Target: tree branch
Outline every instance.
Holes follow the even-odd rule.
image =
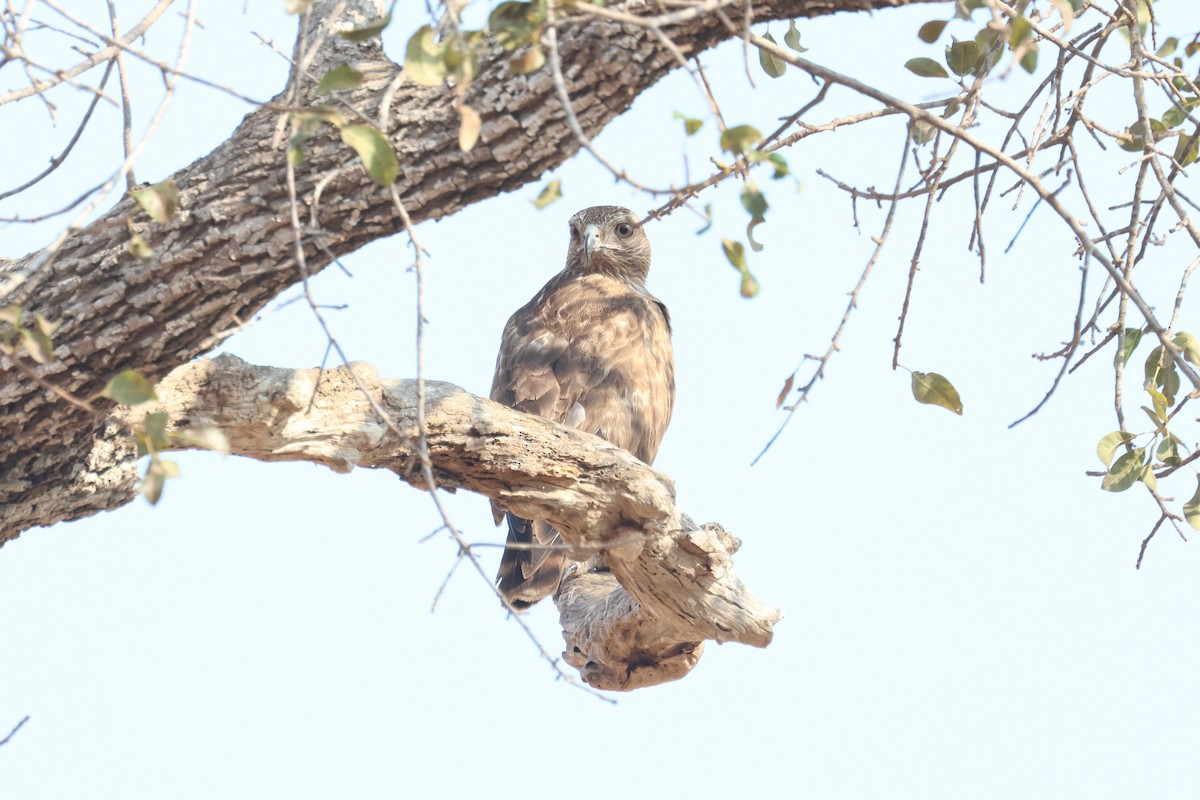
[[[549,520],[560,531],[577,559],[557,599],[567,639],[566,658],[591,686],[625,691],[684,676],[698,660],[705,640],[767,646],[780,612],[758,601],[735,574],[731,557],[741,544],[717,524],[698,527],[677,508],[670,479],[603,439],[504,407],[444,382],[426,381],[426,418],[428,446],[435,478],[441,487],[474,491],[494,499],[521,517]],[[360,362],[323,372],[254,366],[227,354],[182,366],[157,385],[158,403],[120,410],[114,417],[128,427],[137,424],[147,412],[166,411],[176,432],[210,425],[225,431],[236,454],[262,461],[310,461],[344,474],[357,467],[389,469],[417,488],[425,488],[417,440],[417,381],[380,379],[370,365]],[[403,437],[381,422],[350,373],[351,368],[374,402],[385,410]],[[135,491],[134,458],[122,461],[127,491]],[[603,553],[607,568],[588,570],[596,553]]]

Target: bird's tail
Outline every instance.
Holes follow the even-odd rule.
[[[567,560],[561,538],[556,530],[545,522],[527,520],[508,512],[507,517],[509,528],[507,543],[497,575],[498,589],[511,605],[518,609],[527,608],[543,598],[557,592]]]

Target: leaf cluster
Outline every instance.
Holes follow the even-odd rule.
[[[162,457],[164,451],[191,447],[215,451],[228,456],[232,449],[227,438],[219,429],[208,426],[172,431],[168,430],[169,418],[165,412],[147,412],[139,423],[132,425],[132,431],[135,437],[138,457],[149,456],[149,461],[138,490],[153,505],[160,501],[166,480],[181,475],[177,463]],[[136,370],[127,369],[112,377],[99,395],[131,408],[157,399],[152,383]]]
[[[1101,484],[1103,491],[1124,492],[1140,481],[1152,490],[1157,491],[1156,470],[1173,469],[1184,466],[1186,446],[1170,429],[1170,423],[1186,398],[1178,397],[1181,383],[1176,363],[1160,344],[1151,350],[1144,364],[1144,390],[1150,403],[1140,406],[1151,424],[1151,429],[1140,433],[1120,429],[1107,434],[1097,443],[1096,453],[1107,469]],[[1126,363],[1136,350],[1144,335],[1141,328],[1127,328],[1119,338],[1122,343],[1114,357],[1115,364]],[[1172,340],[1189,364],[1200,365],[1200,340],[1188,332],[1179,332]],[[1184,507],[1185,517],[1192,527],[1200,529],[1200,486],[1196,493]],[[1138,440],[1144,438],[1146,443],[1137,445]]]
[[[382,131],[373,124],[366,122],[350,122],[338,111],[330,105],[319,105],[292,113],[293,133],[288,144],[288,160],[294,167],[302,164],[305,159],[303,144],[317,133],[324,124],[331,124],[338,130],[343,143],[354,150],[368,175],[373,181],[382,186],[388,186],[395,181],[399,173],[399,161],[394,149]]]
[[[25,355],[37,363],[44,364],[53,360],[55,346],[52,338],[63,322],[48,320],[40,313],[29,314],[22,306],[13,304],[0,309],[0,352],[11,357]]]

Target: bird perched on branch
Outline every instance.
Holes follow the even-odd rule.
[[[597,435],[651,464],[672,414],[675,390],[670,321],[666,306],[647,291],[645,283],[650,264],[650,244],[636,215],[622,207],[598,206],[581,210],[570,219],[570,239],[565,268],[510,318],[504,329],[490,397],[507,406]],[[513,607],[524,608],[557,591],[568,559],[559,533],[545,521],[523,519],[491,503],[497,525],[507,515],[509,535],[497,577],[499,590]]]

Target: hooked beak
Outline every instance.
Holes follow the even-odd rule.
[[[588,224],[583,232],[583,245],[586,255],[590,259],[601,246],[601,231],[599,226],[595,224]]]

